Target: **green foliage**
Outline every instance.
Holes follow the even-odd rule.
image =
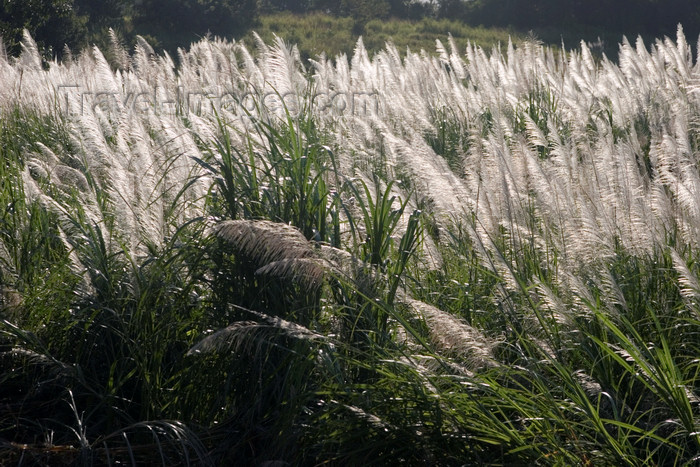
[[[432,119],[437,130],[435,134],[430,133],[426,134],[425,138],[428,143],[435,152],[446,160],[451,170],[460,177],[464,170],[463,159],[468,149],[468,134],[465,127],[456,116],[452,115],[452,111],[447,106],[433,111]]]
[[[62,54],[65,44],[74,50],[85,45],[84,41],[86,30],[86,17],[80,16],[74,7],[73,0],[41,0],[21,1],[3,0],[0,6],[0,36],[11,55],[18,55],[21,49],[20,45],[24,28],[28,30],[36,42],[44,51],[44,55],[48,58]]]
[[[235,37],[250,29],[257,19],[258,11],[258,4],[256,0],[171,0],[167,1],[149,0],[144,0],[141,4],[133,8],[133,25],[137,33],[155,38],[159,46],[174,52],[176,48],[198,37],[203,37],[209,33],[224,37]]]
[[[387,1],[357,0],[341,0],[341,11],[353,18],[355,22],[352,30],[357,33],[361,33],[368,22],[373,19],[384,19],[388,14],[390,7]]]
[[[252,130],[263,144],[254,144],[252,138],[243,135],[247,142],[245,150],[241,151],[233,144],[231,130],[223,121],[219,120],[220,135],[212,148],[207,148],[210,157],[207,161],[197,160],[199,164],[215,176],[214,212],[226,219],[268,219],[297,226],[307,238],[337,244],[338,239],[333,237],[336,230],[332,224],[335,203],[326,179],[333,162],[333,153],[325,146],[312,120],[305,116],[294,118],[286,109],[284,119],[278,122],[267,122],[254,117]]]
[[[56,214],[48,211],[38,200],[29,201],[25,196],[22,172],[24,168],[24,155],[26,151],[37,150],[42,143],[50,147],[60,143],[66,137],[63,129],[50,119],[43,119],[17,108],[0,121],[0,140],[2,144],[0,150],[0,194],[3,211],[0,215],[0,237],[3,247],[3,253],[0,257],[0,284],[5,290],[4,304],[18,313],[14,299],[22,295],[31,303],[45,301],[49,307],[53,306],[60,310],[68,305],[77,281],[72,275],[69,267],[68,250],[57,227],[58,221]]]
[[[368,263],[379,267],[381,271],[386,271],[390,248],[393,242],[392,236],[407,202],[399,202],[398,208],[393,207],[397,197],[392,193],[393,182],[388,183],[383,191],[380,179],[374,178],[374,194],[371,193],[369,188],[365,182],[360,179],[361,191],[351,181],[349,185],[361,210],[364,230],[360,231],[353,221],[352,213],[348,212],[353,234],[361,249],[361,258]]]

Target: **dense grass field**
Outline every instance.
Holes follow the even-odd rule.
[[[373,55],[358,41],[352,54],[302,59],[297,48],[274,38],[235,43],[206,39],[179,51],[178,61],[155,53],[143,39],[131,53],[114,40],[110,51],[94,49],[46,67],[28,35],[20,59],[0,59],[0,465],[480,465],[681,465],[697,463],[700,440],[700,69],[681,30],[675,40],[621,42],[618,62],[595,60],[587,46],[564,53],[527,40],[490,50],[446,40],[436,44],[435,53],[407,52],[390,43]]]

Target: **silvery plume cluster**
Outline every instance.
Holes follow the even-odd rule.
[[[114,37],[111,53],[119,67],[114,71],[97,47],[65,61],[43,66],[34,41],[26,34],[20,59],[3,58],[0,64],[0,102],[5,111],[17,106],[65,121],[73,140],[72,152],[57,155],[48,150],[26,155],[25,192],[61,209],[33,180],[47,176],[56,187],[78,187],[89,211],[95,205],[83,173],[73,168],[70,159],[78,159],[108,189],[119,227],[135,248],[145,239],[158,242],[168,234],[163,211],[165,200],[202,171],[192,159],[203,155],[195,140],[212,141],[217,135],[219,118],[244,131],[251,119],[271,119],[306,108],[330,136],[343,176],[369,179],[380,165],[386,179],[406,180],[394,190],[414,190],[414,199],[428,200],[440,224],[475,218],[469,230],[485,262],[515,286],[511,267],[495,249],[492,240],[502,228],[513,242],[531,242],[538,250],[558,256],[561,286],[577,288],[575,271],[582,265],[604,261],[619,246],[636,253],[665,246],[665,236],[674,231],[684,244],[697,247],[700,240],[700,177],[697,171],[700,75],[681,29],[676,40],[657,41],[649,51],[643,42],[620,44],[619,64],[606,59],[596,62],[584,42],[578,51],[566,53],[531,43],[489,52],[469,46],[464,54],[437,41],[437,56],[409,51],[405,56],[391,45],[370,59],[360,39],[352,56],[320,57],[303,65],[296,50],[278,39],[272,46],[259,41],[253,53],[243,44],[207,39],[179,52],[177,67],[168,55],[159,55],[142,39],[130,56]],[[210,181],[204,176],[190,186],[180,204],[180,219],[196,216]],[[426,134],[437,140],[446,129],[459,131],[452,167],[426,140]],[[678,262],[686,293],[693,294],[698,280]]]
[[[38,143],[25,152],[20,176],[25,197],[54,215],[84,294],[97,287],[75,239],[77,223],[106,233],[105,252],[122,251],[135,262],[164,246],[195,218],[206,224],[206,235],[229,243],[234,253],[256,264],[255,277],[268,274],[299,281],[308,293],[307,308],[361,310],[351,323],[358,324],[377,306],[376,333],[403,350],[377,360],[383,365],[406,365],[421,376],[421,387],[449,416],[442,433],[471,436],[510,446],[513,456],[532,451],[542,459],[570,452],[547,447],[549,427],[536,413],[549,405],[517,399],[515,388],[547,393],[584,426],[594,443],[607,444],[609,450],[589,453],[583,441],[566,460],[587,463],[615,452],[620,458],[638,450],[678,452],[676,459],[690,460],[684,447],[700,445],[697,423],[697,361],[673,360],[686,344],[649,341],[675,326],[674,317],[657,318],[655,306],[665,310],[662,298],[645,309],[643,288],[629,285],[669,277],[658,296],[680,295],[678,332],[698,335],[700,219],[700,68],[680,27],[675,40],[621,42],[617,61],[595,56],[583,42],[571,52],[528,41],[487,50],[436,42],[436,53],[397,50],[392,44],[370,57],[360,38],[351,56],[320,56],[303,63],[297,49],[281,40],[251,45],[208,38],[178,51],[177,59],[156,53],[141,37],[130,54],[113,34],[109,52],[93,48],[59,62],[45,63],[28,33],[19,58],[0,56],[0,116],[24,111],[61,127],[66,136],[52,148]],[[282,226],[277,218],[264,219],[259,207],[294,176],[280,171],[288,159],[269,156],[280,149],[270,135],[291,135],[292,146],[307,144],[309,124],[321,136],[315,143],[333,158],[320,171],[294,159],[305,170],[302,185],[321,193],[321,224]],[[338,335],[358,339],[354,328],[345,335],[338,316],[268,315],[248,309],[251,318],[211,332],[182,354],[188,358],[217,349],[234,334],[274,326],[288,330],[288,336],[327,346],[308,362],[322,367],[341,346]],[[396,428],[355,399],[338,403],[350,390],[314,405],[362,420],[383,434]],[[449,410],[482,399],[512,404],[504,413],[474,410],[474,421]],[[235,164],[255,182],[240,189],[236,175],[216,173],[232,153],[242,157]],[[611,377],[598,367],[624,369],[632,388],[650,396],[638,403],[628,400],[623,379]],[[512,438],[479,432],[483,425],[515,413],[501,426],[513,428]],[[509,364],[524,374],[536,367],[559,385],[507,375]],[[381,211],[393,241],[371,246],[378,236],[371,225]],[[230,208],[236,220],[212,211],[213,200],[227,199],[227,188],[236,192]],[[420,419],[411,435],[422,439],[434,424]],[[477,281],[448,276],[460,263]],[[338,236],[319,232],[328,218],[335,219]],[[0,245],[2,264],[12,263],[10,246]],[[475,308],[442,310],[462,300]],[[217,281],[215,274],[201,274],[208,286]],[[326,285],[335,292],[315,296]],[[652,399],[667,411],[655,413]],[[449,383],[434,379],[449,374]]]

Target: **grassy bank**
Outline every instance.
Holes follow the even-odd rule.
[[[330,57],[343,53],[351,55],[359,36],[362,35],[365,46],[371,54],[383,49],[387,41],[393,42],[402,53],[408,48],[417,53],[422,49],[432,53],[435,49],[435,40],[439,39],[445,43],[450,34],[461,50],[465,50],[468,42],[489,49],[497,44],[507,45],[510,36],[516,43],[524,35],[503,29],[491,28],[471,27],[457,21],[426,19],[414,21],[392,19],[386,20],[373,20],[358,30],[352,18],[339,18],[322,14],[296,15],[288,13],[262,16],[255,30],[266,41],[271,41],[274,33],[289,43],[297,45],[303,57],[313,58],[323,52]]]
[[[362,36],[366,50],[372,54],[382,50],[388,41],[394,44],[402,55],[408,48],[415,52],[423,50],[434,54],[436,38],[446,44],[450,35],[460,50],[464,51],[469,43],[490,51],[493,47],[506,46],[511,39],[516,44],[526,39],[539,41],[556,49],[578,47],[581,40],[591,44],[594,55],[599,59],[604,52],[611,60],[617,60],[618,44],[623,37],[623,33],[587,27],[573,26],[565,29],[543,28],[530,31],[523,31],[510,28],[492,28],[470,26],[462,22],[443,19],[424,18],[418,21],[402,20],[394,18],[372,20],[360,27],[351,17],[339,17],[318,13],[302,15],[284,12],[274,14],[262,15],[251,28],[251,32],[235,40],[242,40],[253,49],[255,43],[254,32],[269,44],[276,34],[288,43],[297,46],[303,59],[314,58],[324,52],[329,58],[341,54],[351,55],[357,43],[358,38]],[[179,31],[156,30],[145,36],[156,51],[165,49],[175,56],[177,48],[202,38],[194,35],[183,36]],[[122,33],[129,37],[143,32],[130,27],[130,22],[126,20]],[[108,47],[108,34],[103,30],[97,41],[100,46]],[[629,39],[633,41],[637,38],[633,34]],[[644,37],[648,41],[654,41],[652,37]]]
[[[297,15],[289,13],[262,15],[254,29],[266,42],[271,41],[275,34],[299,48],[302,58],[313,58],[323,52],[332,57],[340,53],[351,54],[361,34],[366,48],[371,54],[381,50],[387,42],[393,42],[402,54],[408,47],[415,52],[423,50],[433,54],[436,38],[446,44],[449,36],[453,38],[459,49],[465,51],[468,42],[489,51],[495,46],[506,46],[510,38],[516,44],[525,39],[534,39],[554,48],[577,48],[581,41],[591,44],[593,54],[599,58],[605,53],[610,60],[617,60],[619,49],[618,45],[624,34],[620,32],[579,26],[571,26],[564,29],[546,28],[524,31],[508,28],[492,28],[471,26],[459,21],[425,18],[419,21],[400,20],[393,18],[385,20],[373,20],[358,28],[352,18],[340,18],[322,14]],[[254,42],[250,33],[245,39],[250,45]],[[636,34],[627,37],[632,41],[636,40]],[[645,41],[653,42],[654,38],[646,36]]]

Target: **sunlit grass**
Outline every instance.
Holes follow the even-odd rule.
[[[681,32],[676,42],[658,42],[652,52],[624,43],[620,65],[595,61],[587,48],[564,55],[528,40],[492,53],[457,43],[433,54],[399,54],[391,46],[370,56],[361,44],[350,61],[316,61],[310,74],[282,43],[259,47],[255,55],[242,45],[204,41],[181,53],[181,69],[141,45],[116,74],[97,53],[46,69],[33,65],[31,42],[21,62],[0,62],[0,71],[10,84],[0,90],[0,464],[79,464],[221,465],[266,463],[362,465],[415,464],[675,465],[696,463],[699,448],[700,332],[698,125],[700,104],[690,84],[693,62]],[[203,105],[166,112],[152,103],[136,110],[96,105],[80,115],[57,111],[56,90],[46,82],[76,80],[93,96],[104,87],[117,95],[156,86],[160,91],[208,89]],[[353,92],[382,95],[374,109],[351,114],[346,106],[326,107],[318,96]],[[404,23],[434,38],[452,23]],[[365,44],[388,33],[381,24],[368,23]],[[324,16],[307,17],[321,34],[333,28]],[[217,107],[217,88],[231,90],[230,100]],[[337,48],[357,46],[354,39]]]
[[[291,44],[296,44],[304,58],[314,58],[323,52],[330,58],[342,53],[350,55],[353,51],[359,36],[362,35],[364,43],[370,53],[376,52],[384,48],[386,42],[393,42],[401,53],[408,48],[417,53],[422,49],[432,53],[435,49],[435,40],[439,39],[446,43],[451,34],[461,51],[465,49],[468,42],[489,49],[500,44],[506,46],[510,37],[515,43],[525,37],[518,32],[495,28],[472,27],[458,21],[440,20],[426,18],[419,21],[400,20],[396,19],[369,21],[361,31],[354,30],[352,18],[340,18],[319,13],[304,15],[296,15],[289,13],[279,13],[272,15],[265,15],[260,18],[260,25],[254,29],[264,40],[270,42],[274,33]],[[252,43],[251,38],[246,38],[247,43]]]

